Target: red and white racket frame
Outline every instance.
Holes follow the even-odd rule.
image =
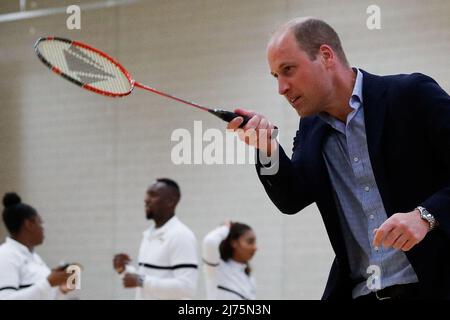
[[[118,62],[116,60],[105,53],[82,42],[74,41],[64,38],[52,36],[47,37],[42,37],[37,40],[34,46],[35,52],[38,57],[50,70],[82,88],[83,88],[102,95],[112,97],[123,97],[129,95],[133,90],[135,86],[140,88],[194,107],[201,109],[215,115],[223,120],[228,122],[237,117],[237,116],[241,116],[244,120],[239,127],[243,127],[250,119],[250,117],[243,115],[239,115],[233,112],[215,108],[214,109],[205,107],[193,102],[182,99],[177,97],[142,84],[134,80],[126,69]],[[130,89],[128,92],[118,93],[114,93],[93,87],[88,84],[85,84],[65,73],[57,67],[53,66],[41,53],[38,48],[40,41],[60,41],[95,52],[111,62],[120,69],[130,83]]]
[[[131,76],[127,70],[118,62],[116,60],[105,53],[99,50],[81,42],[71,40],[59,37],[50,36],[48,37],[42,37],[37,40],[34,46],[35,52],[38,57],[50,70],[59,75],[63,77],[73,83],[81,87],[94,92],[100,94],[111,97],[121,97],[126,96],[130,94],[134,88],[136,82]],[[54,40],[64,42],[73,45],[92,51],[100,55],[105,58],[118,67],[128,80],[131,87],[129,91],[124,93],[113,93],[106,91],[93,87],[88,84],[85,84],[65,73],[57,67],[53,66],[41,53],[38,48],[39,43],[43,41],[52,41]]]

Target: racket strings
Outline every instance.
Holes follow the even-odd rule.
[[[130,92],[132,88],[131,82],[122,69],[113,62],[95,51],[69,43],[56,40],[48,40],[40,42],[38,49],[42,56],[54,67],[67,76],[74,79],[84,85],[88,85],[95,89],[114,94],[126,94]]]
[[[74,71],[81,79],[82,77],[86,78],[86,83],[92,83],[98,81],[107,80],[115,75],[104,71],[107,65],[103,65],[96,61],[92,58],[80,51],[80,49],[74,46],[70,46],[69,48],[63,51],[66,61],[70,70]]]

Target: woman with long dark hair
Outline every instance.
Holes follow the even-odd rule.
[[[256,298],[255,289],[255,283],[251,273],[249,262],[252,258],[257,250],[255,233],[248,225],[237,222],[228,222],[223,225],[213,230],[206,235],[203,242],[203,254],[204,270],[206,278],[207,299],[232,300],[248,300]]]

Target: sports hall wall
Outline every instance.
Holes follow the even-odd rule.
[[[334,255],[315,204],[294,216],[283,216],[270,201],[258,181],[253,164],[193,164],[175,165],[170,158],[176,142],[170,140],[175,129],[183,128],[194,134],[194,121],[201,121],[202,129],[217,128],[225,133],[225,123],[210,115],[138,89],[126,98],[114,99],[87,92],[49,72],[35,56],[32,46],[39,36],[55,35],[85,42],[101,49],[118,59],[138,81],[201,104],[226,108],[245,107],[266,114],[280,129],[280,141],[289,151],[298,123],[298,115],[277,92],[277,82],[270,75],[266,60],[265,45],[272,31],[283,22],[298,16],[316,16],[329,22],[339,33],[350,64],[372,73],[383,74],[420,72],[430,75],[449,93],[450,89],[450,70],[448,60],[450,49],[450,2],[446,0],[415,1],[387,0],[366,1],[222,0],[151,0],[81,12],[81,30],[67,30],[65,13],[0,23],[0,174],[0,194],[12,190],[19,192],[24,201],[36,207],[44,219],[46,235],[44,244],[36,249],[48,265],[53,266],[62,261],[79,261],[83,266],[80,299],[125,299],[133,297],[133,291],[121,288],[120,281],[112,269],[112,255],[119,252],[129,252],[135,263],[142,232],[149,224],[144,217],[143,200],[147,186],[157,177],[170,177],[179,182],[183,194],[176,215],[197,234],[199,246],[204,235],[226,219],[249,223],[256,232],[259,250],[252,263],[257,284],[257,296],[261,299],[320,299]],[[365,10],[374,3],[381,9],[381,29],[369,30],[366,23],[369,15]],[[56,1],[35,1],[32,10],[76,4],[83,5],[100,1]],[[17,11],[19,1],[1,0],[0,14]],[[198,299],[204,299],[203,274],[200,273]],[[6,234],[3,225],[0,230],[1,242]]]

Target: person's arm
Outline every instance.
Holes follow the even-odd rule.
[[[217,266],[220,262],[220,256],[219,247],[221,242],[228,236],[230,228],[228,225],[223,225],[209,232],[205,237],[203,241],[202,253],[202,257],[207,266],[213,266],[211,267]]]
[[[257,153],[256,171],[261,182],[268,196],[281,212],[287,214],[294,214],[300,211],[307,206],[314,202],[309,182],[305,176],[302,162],[303,154],[302,145],[301,141],[305,141],[306,137],[304,137],[307,131],[304,127],[302,120],[300,126],[293,141],[292,156],[292,160],[287,156],[282,146],[278,144],[271,155],[270,168],[267,168],[268,161],[264,154]]]
[[[51,286],[47,278],[42,279],[35,283],[29,285],[29,287],[21,288],[20,285],[19,265],[9,257],[1,257],[0,262],[0,300],[36,300],[40,299],[47,300],[54,299],[55,295],[54,294],[55,292]]]
[[[174,268],[173,273],[173,278],[160,278],[147,275],[143,277],[142,289],[161,299],[193,299],[195,296],[197,287],[198,269],[198,264],[197,243],[193,234],[183,233],[171,240],[170,250],[171,262],[171,266]]]
[[[239,126],[242,122],[242,118],[238,117],[229,122],[226,129],[237,131],[239,138],[247,144],[257,149],[257,157],[256,170],[259,178],[270,198],[280,211],[286,214],[295,214],[313,202],[313,197],[310,191],[310,186],[303,172],[302,159],[302,153],[300,141],[305,130],[298,130],[294,142],[292,160],[288,158],[283,149],[276,140],[277,133],[277,129],[267,118],[262,115],[242,109],[236,109],[235,112],[239,114],[245,115],[251,118],[243,128],[239,130]]]
[[[417,75],[420,81],[417,81],[415,87],[411,92],[422,116],[421,119],[422,123],[417,123],[421,130],[425,130],[427,136],[433,148],[446,168],[446,172],[441,173],[448,178],[447,183],[439,190],[429,197],[422,203],[417,205],[423,206],[435,217],[439,224],[439,228],[444,230],[450,237],[450,97],[432,78],[422,75]]]
[[[430,77],[420,74],[413,74],[405,98],[409,99],[411,112],[415,113],[417,121],[417,130],[422,130],[430,144],[427,156],[434,157],[440,168],[445,168],[441,173],[444,181],[441,188],[431,195],[421,203],[417,203],[416,207],[421,206],[433,215],[438,224],[438,228],[442,230],[450,237],[450,96]],[[415,209],[407,214],[396,213],[387,219],[379,228],[374,230],[374,246],[392,247],[399,250],[408,251],[423,240],[430,231],[430,224],[421,218],[419,209]],[[417,150],[418,154],[424,150]]]
[[[206,291],[207,299],[216,299],[216,292],[218,284],[218,268],[221,260],[219,248],[222,241],[228,236],[230,229],[229,223],[219,227],[209,232],[205,237],[203,241],[202,251],[203,269],[206,280]]]
[[[275,163],[276,169],[273,174],[268,175],[264,174],[261,174],[264,169],[264,165],[258,160],[256,164],[256,170],[259,178],[267,194],[271,200],[282,213],[289,214],[293,214],[297,213],[314,201],[307,184],[307,180],[302,174],[301,167],[296,167],[294,162],[289,159],[282,147],[278,146],[278,163]],[[300,147],[294,143],[294,153],[300,153]]]

